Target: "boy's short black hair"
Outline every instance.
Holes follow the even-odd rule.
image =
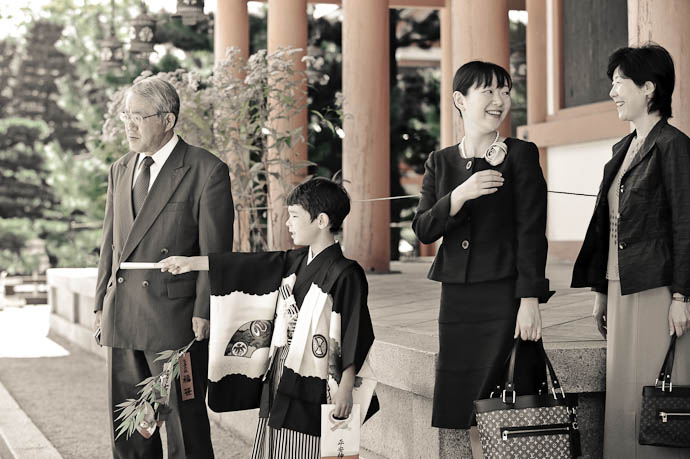
[[[478,61],[470,61],[459,68],[455,73],[452,86],[453,92],[458,91],[466,95],[470,88],[476,85],[479,87],[491,86],[495,75],[499,88],[506,86],[512,90],[512,80],[508,71],[496,64],[490,62]]]
[[[329,230],[333,233],[340,231],[344,218],[350,213],[350,198],[346,191],[342,185],[324,177],[315,177],[299,185],[292,190],[287,198],[287,205],[299,205],[307,211],[313,221],[320,213],[324,213],[328,216],[330,221]]]
[[[622,47],[613,52],[609,58],[607,69],[607,77],[612,80],[614,71],[618,68],[622,76],[630,79],[639,87],[643,86],[646,81],[651,81],[655,86],[654,94],[648,104],[648,113],[658,112],[662,117],[667,119],[672,116],[672,109],[671,105],[675,82],[675,71],[672,57],[665,48],[653,43],[649,43],[639,47]]]

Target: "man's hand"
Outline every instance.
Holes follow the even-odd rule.
[[[690,331],[690,303],[686,303],[681,301],[672,301],[669,311],[668,318],[670,331],[670,335],[676,334],[676,336],[680,338],[684,333]]]
[[[607,335],[607,295],[596,291],[592,316],[593,316],[600,334],[606,339]]]
[[[102,314],[102,310],[95,311],[95,315],[93,325],[93,332],[95,333],[101,326]]]
[[[195,337],[197,341],[201,341],[209,338],[210,328],[210,324],[209,320],[198,317],[192,317],[192,326]]]
[[[538,300],[537,298],[522,298],[520,304],[517,316],[516,324],[515,328],[514,339],[520,337],[524,341],[537,341],[541,338],[542,326],[541,317]]]

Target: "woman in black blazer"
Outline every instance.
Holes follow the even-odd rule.
[[[673,449],[638,445],[639,419],[642,386],[654,384],[672,334],[683,335],[690,326],[690,138],[666,122],[672,116],[671,103],[675,77],[673,60],[665,49],[654,44],[638,48],[622,48],[610,55],[607,73],[612,82],[610,96],[617,105],[619,119],[631,122],[635,130],[613,146],[613,158],[605,165],[604,176],[583,245],[574,267],[572,287],[592,287],[596,293],[593,315],[602,334],[607,340],[607,354],[604,458],[690,458],[690,450]],[[690,337],[677,341],[672,383],[690,385]]]
[[[548,281],[545,277],[547,242],[545,235],[547,190],[539,163],[538,150],[534,144],[511,138],[500,138],[498,128],[510,110],[512,80],[504,68],[491,63],[473,61],[464,65],[456,72],[453,83],[453,97],[464,123],[465,136],[460,144],[431,153],[426,163],[421,198],[412,226],[420,242],[431,243],[442,237],[443,241],[428,275],[430,279],[442,282],[439,328],[440,350],[437,363],[432,426],[444,428],[466,429],[475,423],[472,401],[487,397],[502,377],[504,363],[515,337],[536,342],[541,336],[541,319],[538,302],[545,302],[550,295]],[[544,378],[544,369],[533,342],[520,347],[516,387],[519,393],[533,393]],[[471,437],[476,444],[476,429],[472,429]]]

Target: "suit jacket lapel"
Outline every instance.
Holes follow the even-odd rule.
[[[633,132],[613,146],[613,158],[604,166],[604,175],[595,208],[602,200],[606,199],[606,196],[611,185],[623,162],[633,137]]]
[[[189,167],[184,165],[184,161],[187,150],[187,144],[180,138],[177,144],[163,166],[149,192],[141,210],[134,221],[130,232],[124,245],[121,260],[126,261],[142,239],[165,206],[181,182]],[[130,194],[130,206],[131,210],[131,192]]]
[[[132,195],[131,191],[134,172],[138,155],[135,153],[131,153],[131,157],[121,163],[120,167],[124,169],[118,176],[118,183],[115,184],[115,190],[117,190],[118,197],[115,201],[117,204],[117,209],[115,209],[115,214],[118,215],[118,230],[120,237],[119,241],[125,241],[132,227],[134,220],[132,202]]]
[[[654,126],[647,136],[643,145],[632,160],[624,175],[626,175],[644,159],[650,152],[655,143],[657,138],[666,122],[666,121],[662,119]]]

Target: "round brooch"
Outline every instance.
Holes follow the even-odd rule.
[[[492,166],[497,166],[501,164],[505,160],[507,153],[507,145],[503,142],[493,142],[486,151],[485,156],[485,160]]]
[[[500,133],[496,132],[496,136],[494,141],[487,149],[483,156],[487,163],[494,167],[500,165],[505,159],[507,155],[507,146],[503,141],[498,141]],[[460,156],[463,158],[469,159],[465,151],[464,142],[465,144],[465,137],[463,137],[459,145]],[[466,164],[468,171],[471,167],[471,161]]]

